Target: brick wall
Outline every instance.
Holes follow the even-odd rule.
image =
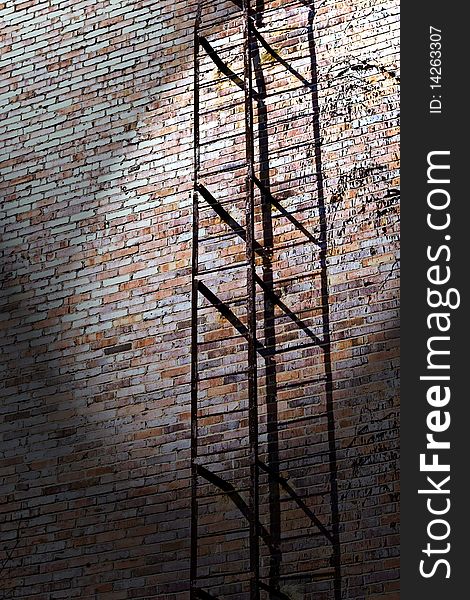
[[[192,90],[194,2],[14,0],[0,5],[1,30],[0,83],[0,187],[2,198],[1,252],[2,290],[0,324],[2,331],[0,486],[0,587],[4,598],[65,599],[189,598],[190,436],[190,300],[193,94]],[[270,45],[307,81],[315,75],[318,89],[302,88],[297,77],[262,47],[258,48],[257,84],[264,84],[267,133],[261,130],[260,105],[256,113],[258,167],[271,192],[303,229],[273,209],[269,269],[261,260],[259,272],[290,281],[274,288],[297,322],[276,306],[270,331],[265,305],[259,304],[260,340],[266,346],[276,340],[276,407],[279,424],[276,445],[279,472],[327,528],[338,510],[342,599],[398,597],[398,403],[397,399],[398,337],[398,3],[394,0],[318,1],[312,14],[304,2],[266,0],[263,31]],[[330,549],[298,505],[283,499],[278,517],[271,511],[273,487],[261,479],[261,519],[268,530],[276,519],[281,527],[281,590],[290,600],[334,598],[332,582],[292,576],[330,565]],[[214,66],[205,61],[202,71],[207,83],[205,106],[221,110],[201,123],[205,141],[219,137],[216,147],[204,146],[204,165],[218,173],[206,181],[220,201],[234,199],[230,211],[243,227],[241,175],[243,141],[240,112],[225,107],[234,90]],[[201,561],[212,573],[225,564],[229,573],[217,583],[219,597],[246,599],[243,577],[229,575],[244,566],[244,540],[229,531],[240,524],[240,514],[225,497],[203,509],[204,533],[221,531],[216,544],[201,543]],[[230,466],[218,465],[232,483],[243,486],[247,466],[230,445],[242,445],[246,424],[242,418],[210,418],[210,408],[245,402],[245,384],[225,369],[216,385],[207,385],[202,397],[208,410],[204,428],[210,444],[230,452]],[[227,369],[243,360],[244,345],[225,341],[228,324],[210,308],[202,314],[204,365]],[[323,383],[306,383],[323,375],[326,367],[318,347],[294,350],[313,334],[330,336],[334,433],[329,419],[306,421],[316,410],[323,415],[328,393]],[[221,2],[212,17],[226,14],[225,28],[215,27],[208,37],[216,48],[238,40],[241,19],[233,2]],[[262,457],[270,449],[268,366],[260,359],[260,437]],[[203,246],[201,263],[209,268],[241,255],[240,239]],[[208,280],[223,302],[233,302],[244,283],[242,275]],[[202,224],[204,235],[224,234],[224,224],[208,213]],[[256,209],[259,241],[270,245],[262,207]],[[326,227],[326,264],[323,268],[315,239],[321,237],[322,222]],[[238,53],[229,49],[225,60],[239,72]],[[325,328],[322,288],[327,283],[328,332]],[[272,557],[262,545],[262,562],[267,574]],[[232,309],[244,323],[247,316],[241,307]],[[315,121],[315,101],[321,111]]]

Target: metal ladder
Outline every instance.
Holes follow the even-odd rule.
[[[275,63],[291,71],[309,93],[316,94],[316,87],[275,53],[257,26],[261,21],[260,8],[253,10],[250,0],[233,0],[229,18],[216,2],[200,0],[194,30],[194,171],[192,249],[191,373],[191,598],[288,599],[282,588],[289,576],[282,576],[282,507],[295,505],[331,550],[329,565],[302,572],[310,581],[332,581],[330,598],[340,599],[339,541],[337,504],[331,510],[331,527],[325,526],[282,472],[279,454],[279,421],[277,399],[282,384],[286,390],[310,384],[308,380],[278,383],[275,357],[296,347],[277,348],[276,341],[276,308],[304,334],[300,349],[317,348],[322,352],[321,375],[311,383],[332,390],[327,312],[322,314],[323,336],[318,336],[283,301],[274,284],[289,282],[293,277],[273,279],[272,256],[274,243],[273,208],[293,225],[307,241],[317,247],[322,299],[327,301],[326,262],[326,225],[324,209],[317,238],[271,193],[269,169],[269,125],[266,108],[266,88],[259,50],[273,54]],[[328,431],[329,467],[335,472],[334,417],[331,404],[321,415]],[[228,20],[237,19],[239,35],[227,43],[223,30]],[[224,529],[215,517],[238,513],[233,521],[240,526]],[[213,562],[207,552],[232,560],[235,568],[227,568],[227,561]],[[304,422],[319,422],[319,414],[307,414],[297,418]],[[335,477],[330,474],[330,496],[335,492]],[[319,141],[318,117],[316,113],[314,129]],[[263,411],[260,415],[260,390],[263,396]],[[229,134],[224,129],[224,118],[229,124]],[[260,421],[264,424],[260,444]],[[225,514],[219,510],[225,500]],[[227,518],[222,525],[234,524]],[[261,231],[263,243],[257,242]],[[210,506],[215,497],[217,506]]]

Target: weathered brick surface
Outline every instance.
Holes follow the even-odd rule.
[[[3,598],[65,599],[189,598],[189,379],[192,147],[192,43],[195,3],[144,0],[14,1],[0,4],[1,30],[0,85],[1,248],[2,290],[0,324],[2,333],[1,428],[0,578]],[[327,229],[327,262],[343,599],[398,597],[397,431],[398,304],[398,8],[396,0],[325,1],[316,3],[313,26],[320,115],[321,155]],[[324,367],[319,348],[285,350],[312,339],[280,311],[276,312],[276,374],[278,418],[293,423],[278,429],[280,471],[323,523],[331,525],[331,512],[330,483],[327,420],[301,421],[323,406],[325,391],[320,382],[291,387],[292,382],[322,377]],[[314,238],[319,235],[320,221],[311,93],[261,47],[258,57],[267,93],[268,145],[270,190]],[[247,425],[240,416],[213,417],[210,411],[246,402],[246,383],[231,372],[244,363],[245,343],[223,339],[234,331],[213,309],[201,310],[203,334],[202,365],[221,378],[202,389],[202,431],[212,448],[222,450],[216,468],[241,487],[249,474],[242,448]],[[205,103],[221,111],[202,120],[203,141],[218,140],[203,147],[203,165],[219,172],[206,182],[221,201],[230,201],[230,214],[243,226],[242,114],[225,105],[238,94],[207,60],[202,67],[203,78],[217,85],[206,92]],[[316,336],[323,333],[318,250],[292,222],[273,211],[272,276],[291,279],[276,289],[285,303]],[[308,39],[309,10],[305,3],[266,0],[264,32],[269,43],[307,81],[312,77],[312,40]],[[245,539],[226,533],[240,526],[240,515],[228,499],[218,497],[201,508],[201,533],[220,532],[218,539],[201,545],[201,564],[211,571],[246,568]],[[286,575],[329,566],[329,552],[298,506],[284,503],[281,516],[283,568]],[[236,236],[201,247],[201,270],[243,259],[243,242]],[[221,2],[214,16],[226,15],[226,28],[215,28],[209,37],[215,48],[239,43],[240,22],[232,2]],[[331,583],[293,579],[285,580],[281,588],[291,599],[333,599]],[[233,303],[245,284],[242,270],[210,282],[222,300]],[[261,451],[266,452],[265,370],[260,361]],[[223,233],[225,225],[208,211],[200,215],[205,237]],[[269,528],[269,485],[261,477],[262,521]],[[245,599],[246,585],[241,579],[219,597]],[[230,49],[223,55],[233,70],[240,72],[240,54]],[[234,302],[233,311],[245,323],[244,307]],[[258,210],[257,232],[263,242],[262,215]],[[259,324],[263,332],[263,305],[259,304]],[[313,533],[295,542],[299,530]],[[263,565],[270,559],[262,548]]]

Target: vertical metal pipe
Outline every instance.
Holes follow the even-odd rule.
[[[260,596],[259,575],[259,486],[258,463],[258,414],[256,332],[256,287],[255,279],[256,271],[254,245],[255,241],[254,170],[253,88],[253,78],[251,57],[253,38],[250,22],[251,16],[251,0],[243,0],[244,26],[244,74],[245,108],[246,166],[245,188],[246,198],[245,210],[246,222],[247,293],[248,362],[249,425],[250,479],[250,579],[250,600],[259,600]]]
[[[333,383],[333,374],[331,352],[331,345],[328,270],[328,264],[327,260],[328,230],[322,160],[319,95],[318,90],[318,70],[314,30],[315,2],[311,0],[309,8],[308,23],[308,37],[313,85],[311,91],[313,119],[315,167],[316,168],[318,203],[320,220],[320,250],[322,313],[323,337],[324,342],[322,346],[326,383],[325,387],[328,434],[330,476],[333,549],[334,587],[334,600],[341,600],[342,595],[341,556],[341,548],[339,532],[340,522],[338,485],[337,478],[337,459]]]
[[[258,179],[255,183],[261,183],[260,190],[263,242],[263,260],[262,279],[264,286],[263,296],[264,312],[264,323],[263,332],[266,347],[268,351],[265,357],[265,399],[267,418],[267,463],[274,476],[269,476],[268,484],[270,533],[271,539],[269,577],[269,588],[278,591],[282,556],[281,551],[281,515],[279,473],[279,444],[277,394],[277,370],[275,358],[276,339],[273,268],[272,262],[274,243],[274,235],[270,189],[269,138],[266,82],[261,61],[261,56],[255,29],[253,29],[254,42],[252,56],[253,72],[257,93],[256,102],[258,123],[256,130],[259,148],[257,155],[259,164]],[[262,13],[257,12],[256,21],[262,22]]]
[[[197,495],[198,475],[197,471],[198,441],[197,411],[198,405],[198,279],[199,207],[198,191],[200,162],[200,133],[199,110],[199,30],[201,19],[201,3],[199,1],[194,29],[194,124],[194,158],[193,190],[192,243],[191,296],[191,519],[190,594],[191,600],[196,599],[196,591],[198,560],[198,508]]]

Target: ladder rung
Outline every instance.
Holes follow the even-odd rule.
[[[201,177],[207,178],[218,175],[222,172],[224,173],[241,169],[247,170],[246,161],[234,161],[232,162],[226,163],[219,165],[211,171],[203,172]],[[200,167],[200,174],[202,170]]]
[[[266,352],[270,355],[274,355],[278,353],[282,353],[287,352],[293,350],[301,349],[305,347],[307,349],[313,346],[318,346],[318,343],[312,342],[314,343],[301,345],[301,344],[277,351],[272,351],[273,345],[264,346]],[[240,338],[240,334],[235,335],[231,335],[211,340],[203,341],[198,342],[197,345],[202,347],[207,345],[216,344],[220,341],[222,343],[235,340]],[[246,301],[246,297],[242,298],[238,298],[237,301],[238,302]],[[235,300],[230,301],[232,306],[235,305]],[[209,308],[209,306],[205,307],[200,308]]]
[[[205,534],[198,534],[198,539],[209,539],[214,537],[232,535],[230,534],[249,533],[250,529],[249,527],[240,527],[240,528],[229,530],[221,530],[216,532],[212,532]]]
[[[206,80],[208,81],[203,81],[198,84],[199,93],[204,92],[208,90],[210,91],[212,87],[216,88],[218,82],[214,80]],[[243,95],[243,90],[237,86],[234,90],[228,91],[223,95],[218,94],[217,97],[219,99],[225,96],[231,97],[237,94]],[[207,98],[203,96],[200,96],[200,103],[203,104],[206,102],[211,102],[212,98],[211,95]]]
[[[217,344],[217,342],[228,342],[232,340],[236,340],[240,338],[240,334],[236,335],[228,335],[224,337],[215,339],[216,340],[208,340],[205,342],[198,342],[197,345],[200,346],[207,346],[210,344]],[[269,347],[269,346],[265,347],[268,351]]]
[[[268,130],[273,127],[284,124],[288,125],[295,121],[314,117],[316,113],[308,112],[310,113],[303,113],[296,115],[281,117],[274,119],[268,119],[266,126]],[[258,125],[258,121],[255,115],[254,125]],[[285,112],[288,112],[287,108]],[[269,154],[271,155],[271,151]]]
[[[199,111],[199,116],[200,118],[208,115],[221,112],[223,110],[229,110],[238,106],[244,106],[244,99],[243,99],[239,101],[233,101],[232,103],[225,105],[219,106],[205,110],[203,110]]]
[[[321,251],[316,243],[310,241],[304,238],[302,240],[287,242],[285,244],[279,245],[274,244],[272,248],[274,252],[282,251],[304,246],[313,246],[317,248],[319,253]],[[208,238],[200,239],[198,243],[207,243],[211,242],[215,243],[220,240],[229,239],[233,237],[239,237],[241,241],[240,241],[239,245],[243,247],[244,240],[241,238],[240,233],[233,232],[233,236],[228,234],[217,236],[213,236],[213,238]],[[258,256],[268,253],[268,249],[264,247],[260,244],[256,243],[255,247],[255,251]],[[317,271],[321,271],[319,267]],[[276,259],[271,262],[276,262]],[[304,275],[308,275],[308,273]]]
[[[249,266],[249,264],[246,260],[242,262],[236,263],[221,267],[215,267],[210,269],[204,270],[200,270],[198,274],[199,277],[215,273],[228,271],[229,270]]]
[[[283,278],[273,278],[273,285],[289,283],[293,281],[298,282],[309,278],[313,278],[321,273],[321,267],[308,272],[301,274]]]
[[[269,25],[269,33],[282,33],[294,31],[299,31],[297,30],[301,29],[305,30],[306,28],[305,24],[303,25],[295,25],[287,27],[270,27]]]
[[[306,246],[312,245],[318,248],[318,244],[311,241],[304,237],[300,240],[296,241],[287,242],[281,245],[278,245],[274,244],[273,247],[274,251],[279,251],[297,247]]]
[[[307,94],[311,94],[305,84],[300,85],[291,87],[283,89],[278,89],[274,92],[267,93],[265,96],[266,99],[275,98],[283,94],[289,95],[290,98],[292,98],[291,94],[298,91]]]
[[[281,580],[311,579],[327,578],[335,576],[335,569],[326,568],[324,569],[320,569],[313,571],[303,573],[299,573],[288,575],[282,575],[278,578]]]
[[[288,389],[298,387],[300,387],[304,385],[308,385],[314,383],[319,383],[327,381],[327,377],[320,377],[318,378],[314,378],[300,381],[290,382],[286,382],[282,384],[278,384],[278,389]]]
[[[229,416],[249,411],[249,407],[248,406],[244,408],[240,408],[229,410],[212,412],[205,415],[198,415],[197,418],[200,419],[215,417],[223,416],[225,415]],[[203,409],[198,409],[201,410]]]
[[[299,185],[305,185],[306,180],[305,176],[292,176],[288,179],[285,179],[280,182],[271,182],[271,189],[272,193],[275,197],[276,193],[272,188],[278,186],[282,185],[287,186],[287,191],[291,192],[292,189],[296,189],[291,185],[296,182],[300,182]],[[308,177],[312,179],[317,179],[317,175],[316,171],[312,171],[312,172]],[[318,204],[312,205],[307,206],[307,209],[318,208]],[[279,200],[282,201],[282,199]]]
[[[292,210],[286,209],[290,216],[294,217],[299,214],[314,210],[314,209],[318,208],[318,205],[311,205],[309,206],[303,207]],[[272,214],[272,219],[289,218],[275,207],[274,208],[276,212]],[[311,215],[317,218],[319,218],[315,215]]]
[[[227,24],[227,18],[233,16],[225,14],[223,16],[219,16],[212,19],[214,20],[209,20],[211,15],[205,15],[206,21],[201,23],[198,28],[198,32],[203,32],[207,31],[208,35],[209,34],[213,33],[214,28],[219,26],[224,28]],[[238,5],[236,0],[231,0],[233,3]],[[241,12],[238,16],[242,16]],[[237,16],[235,13],[233,17]]]
[[[277,355],[295,351],[300,350],[309,349],[313,347],[320,347],[318,343],[314,342],[303,344],[298,344],[285,348],[276,349],[272,351],[272,355]],[[271,346],[266,346],[267,350],[269,350]]]
[[[234,140],[238,137],[245,138],[245,131],[242,130],[235,133],[226,135],[207,140],[207,138],[200,142],[199,147],[202,148],[206,147],[224,140],[228,141],[230,140]]]
[[[328,412],[323,412],[312,415],[308,415],[287,420],[283,421],[278,421],[278,428],[284,428],[292,424],[311,421],[321,419],[319,418],[324,418],[328,416]]]
[[[287,153],[293,150],[297,150],[311,146],[315,145],[314,144],[313,140],[309,140],[307,141],[294,144],[277,149],[276,154],[276,156],[281,156],[285,153]],[[270,155],[272,156],[271,152]]]
[[[222,338],[218,338],[213,340],[198,342],[197,345],[199,346],[203,346],[216,343],[219,342],[226,342],[232,340],[238,339],[240,335],[233,335],[231,336],[227,336]]]
[[[237,205],[241,205],[244,210],[246,199],[244,198],[237,198],[239,199],[221,200],[217,202],[220,207],[226,208],[237,208]],[[201,201],[199,208],[200,212],[205,211],[212,213],[214,213],[214,208],[205,200],[203,204]]]
[[[302,532],[302,533],[290,535],[280,536],[281,542],[283,542],[294,541],[307,538],[316,537],[324,537],[324,533],[318,530],[308,533]],[[314,528],[316,526],[312,525],[307,526],[310,528]]]
[[[232,307],[242,305],[245,301],[246,303],[248,298],[245,294],[244,296],[240,296],[232,299],[224,301],[220,301],[220,304],[224,305],[226,307]],[[199,306],[198,305],[198,310],[206,310],[215,306],[209,301],[209,305]]]
[[[321,317],[321,306],[314,309],[309,307],[301,310],[296,310],[294,316],[300,318],[307,313],[307,318],[314,318]],[[291,315],[284,312],[281,307],[281,314],[275,316],[275,319],[278,320],[285,319],[286,321],[294,323],[295,322]],[[325,342],[319,339],[315,340],[315,344],[322,348],[327,345]],[[297,324],[299,333],[304,329]],[[276,290],[274,290],[274,294],[276,294]],[[320,329],[320,325],[316,326]],[[310,335],[309,334],[305,332],[306,335]],[[273,303],[277,304],[274,300]],[[281,338],[281,335],[277,336]]]
[[[205,500],[209,500],[214,497],[217,496],[226,496],[227,492],[223,491],[218,488],[214,488],[217,490],[210,494],[205,494],[197,497],[197,501],[199,502]],[[237,490],[238,493],[248,493],[252,490],[250,489],[252,488],[247,487],[238,489]],[[199,488],[202,485],[198,485]]]
[[[325,496],[331,494],[331,491],[327,490],[329,491],[316,492],[310,493],[309,491],[308,498]],[[295,503],[295,500],[291,497],[283,497],[279,499],[280,504],[281,503]]]
[[[215,379],[217,379],[229,376],[248,374],[250,371],[250,369],[241,369],[243,370],[232,372],[215,375],[209,375],[204,377],[200,377],[199,376],[198,381],[209,381]]]
[[[233,237],[240,237],[240,234],[237,232],[225,232],[222,234],[215,234],[212,236],[208,236],[198,239],[199,244],[224,240],[230,239]],[[276,245],[275,243],[273,247],[275,251],[278,251],[312,244],[318,247],[318,244],[312,242],[305,238],[301,240],[288,242],[282,245]],[[265,253],[266,251],[265,247],[264,249]]]
[[[208,236],[203,237],[199,237],[198,242],[199,243],[204,243],[221,240],[229,239],[233,237],[239,237],[239,233],[232,231],[230,232],[224,232],[220,234],[215,234]]]
[[[223,577],[229,575],[235,577],[243,575],[247,575],[248,579],[250,576],[250,571],[248,570],[245,570],[241,571],[224,571],[220,573],[213,573],[203,576],[202,575],[197,577],[196,579],[200,581],[218,579],[216,578]]]
[[[241,451],[246,450],[246,454],[245,458],[249,458],[248,455],[248,443],[246,448],[228,448],[230,449],[208,451],[200,454],[198,458],[203,458],[205,459],[214,456],[218,456],[223,457],[223,455],[227,454]],[[198,447],[199,450],[203,449],[201,443]],[[217,444],[221,444],[223,442],[216,442]],[[248,430],[248,425],[244,428]],[[238,441],[236,440],[230,440],[233,441]]]

